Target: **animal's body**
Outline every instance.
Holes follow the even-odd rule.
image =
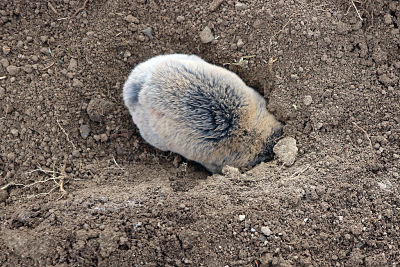
[[[197,56],[180,54],[171,54],[154,57],[138,65],[133,69],[123,87],[123,98],[141,135],[148,143],[161,150],[174,152],[203,165],[211,172],[220,172],[224,165],[228,165],[239,168],[253,166],[262,161],[271,159],[273,154],[272,149],[276,139],[281,134],[282,126],[267,110],[264,98],[257,92],[248,86],[234,73],[216,65],[209,64]]]

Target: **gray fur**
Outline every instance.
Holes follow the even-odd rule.
[[[200,163],[212,172],[220,172],[223,166],[228,165],[235,167],[252,166],[264,160],[271,158],[273,145],[276,133],[282,128],[281,124],[266,110],[264,98],[254,90],[246,85],[236,74],[225,69],[208,63],[194,55],[173,54],[157,56],[142,63],[134,68],[123,87],[123,97],[135,123],[139,129],[142,137],[149,143],[160,150],[175,152],[189,159]]]

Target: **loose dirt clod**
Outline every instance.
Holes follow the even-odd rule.
[[[278,160],[288,167],[293,165],[296,159],[298,149],[296,145],[296,141],[294,138],[290,137],[285,137],[277,142],[273,149],[274,153],[275,153]]]
[[[103,121],[105,116],[109,113],[111,109],[112,103],[103,99],[99,98],[93,98],[89,103],[87,109],[87,113],[90,119],[95,122],[101,122]]]

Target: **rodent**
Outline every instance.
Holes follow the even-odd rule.
[[[263,161],[272,159],[273,155],[272,149],[277,139],[282,133],[282,124],[267,110],[264,98],[257,92],[248,86],[234,73],[224,68],[208,63],[196,55],[175,54],[156,56],[136,66],[131,72],[123,87],[123,99],[142,137],[151,145],[163,151],[169,151],[177,153],[190,160],[200,163],[212,173],[219,173],[225,165],[239,168],[251,167]]]

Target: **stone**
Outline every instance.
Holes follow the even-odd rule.
[[[125,17],[125,21],[129,22],[130,23],[138,24],[139,23],[139,19],[138,19],[132,15],[128,15]]]
[[[8,73],[12,76],[13,76],[17,75],[20,69],[20,68],[13,65],[11,65],[6,68]]]
[[[142,33],[148,37],[148,38],[152,38],[152,28],[148,27],[146,29],[142,30]]]
[[[50,51],[48,47],[42,47],[40,50],[40,52],[47,55],[50,54]]]
[[[178,16],[176,19],[178,23],[179,21],[179,23],[184,21],[185,19],[185,17],[183,16]]]
[[[77,60],[73,58],[71,58],[68,68],[68,70],[73,71],[75,71],[77,67]]]
[[[303,101],[304,105],[309,106],[312,102],[312,96],[308,95],[305,96]]]
[[[211,31],[211,29],[207,26],[201,31],[200,35],[200,39],[203,44],[209,43],[214,40],[214,37]]]
[[[392,22],[392,16],[388,13],[384,16],[384,20],[385,24],[390,25]]]
[[[262,228],[261,226],[261,231],[265,236],[269,236],[273,233],[272,232],[269,227],[265,226],[264,226]]]
[[[237,42],[237,47],[240,48],[244,46],[244,43],[242,39],[239,39]]]
[[[72,86],[75,87],[83,87],[83,83],[79,80],[75,78],[73,80]]]
[[[209,6],[209,11],[213,12],[214,11],[222,4],[224,0],[214,0],[214,2],[213,0]]]
[[[5,58],[4,58],[0,60],[1,65],[5,68],[6,68],[10,65],[8,60]]]
[[[294,164],[298,151],[298,149],[296,145],[296,140],[292,137],[286,137],[282,139],[274,146],[273,151],[277,157],[279,161],[283,163],[283,165],[288,167]]]
[[[43,43],[47,42],[48,38],[48,36],[44,35],[45,36],[41,36],[40,39],[42,43]]]
[[[243,10],[247,8],[247,5],[243,3],[239,2],[238,1],[235,5],[236,10],[241,11],[239,10]]]
[[[3,202],[5,202],[7,199],[9,195],[7,191],[5,190],[0,190],[0,203]]]
[[[83,139],[86,139],[89,135],[91,131],[89,126],[85,124],[82,124],[79,129],[80,130],[80,134]]]

